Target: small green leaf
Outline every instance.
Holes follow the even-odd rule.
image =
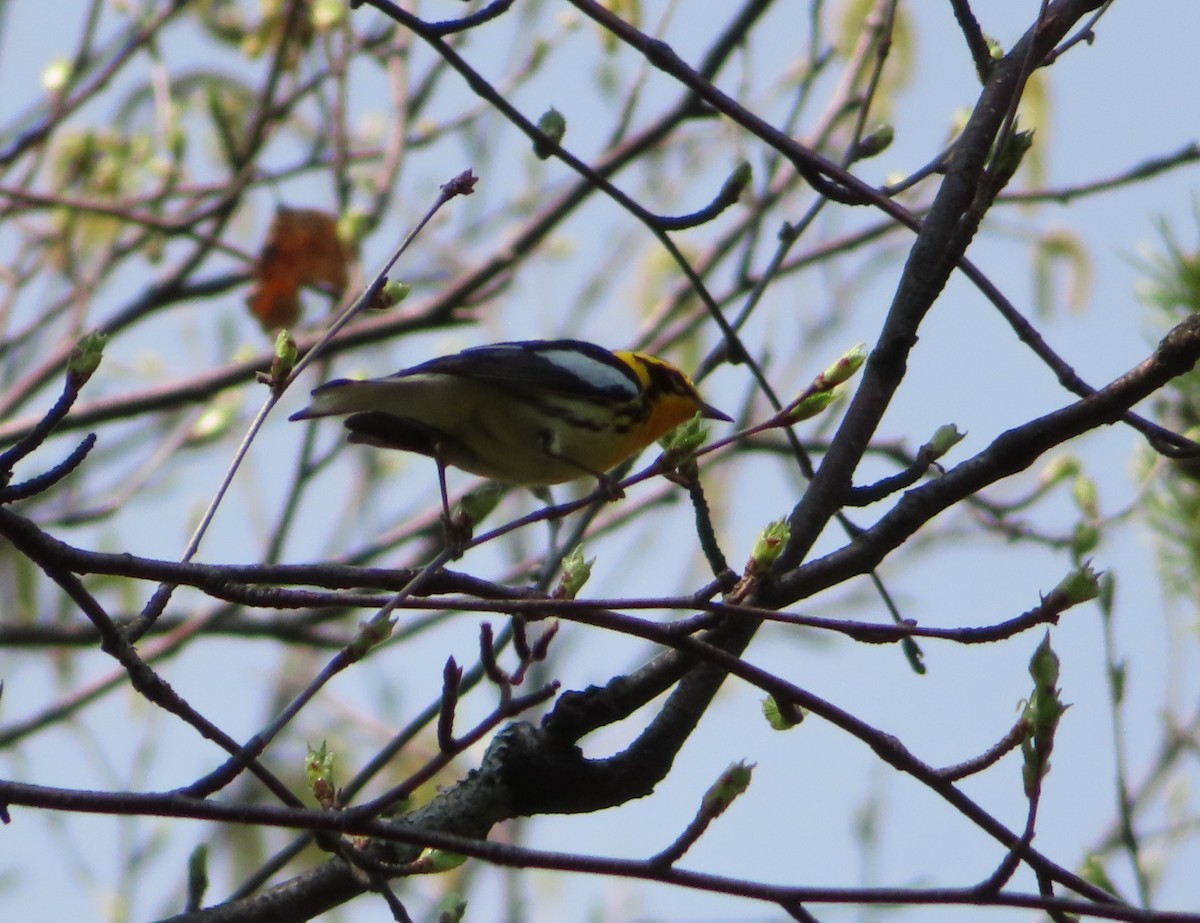
[[[1127,663],[1123,660],[1112,664],[1109,668],[1109,677],[1112,689],[1114,704],[1119,705],[1123,702],[1127,676]]]
[[[1072,482],[1072,496],[1078,509],[1089,519],[1093,521],[1099,519],[1099,509],[1097,485],[1093,479],[1083,474],[1078,474]]]
[[[1061,230],[1047,232],[1035,242],[1033,263],[1037,309],[1042,316],[1050,316],[1057,304],[1064,303],[1068,310],[1079,312],[1086,307],[1090,295],[1093,273],[1091,258],[1083,241],[1075,234]]]
[[[924,663],[924,655],[922,650],[913,637],[906,636],[901,639],[901,649],[913,672],[919,675],[926,675],[927,669]]]
[[[659,439],[659,444],[662,449],[673,458],[683,459],[690,456],[708,440],[710,429],[698,412],[694,417],[675,427]]]
[[[464,918],[468,903],[460,893],[454,892],[444,895],[439,901],[437,907],[437,923],[460,923]]]
[[[1120,893],[1108,875],[1100,856],[1090,853],[1083,862],[1080,874],[1085,880],[1094,885],[1101,888],[1115,896],[1120,897]]]
[[[366,212],[358,208],[350,208],[337,217],[335,233],[338,240],[349,252],[354,252],[362,242],[371,226],[371,218]],[[335,0],[340,6],[343,0]]]
[[[208,849],[206,844],[198,844],[189,855],[187,867],[187,904],[189,908],[198,908],[202,906],[204,896],[209,885],[208,868]]]
[[[1094,523],[1081,521],[1075,525],[1071,538],[1071,550],[1073,558],[1078,561],[1082,559],[1096,549],[1100,541],[1100,530]]]
[[[237,420],[242,403],[242,393],[234,391],[225,391],[213,398],[205,409],[188,430],[187,439],[193,445],[206,443],[220,438],[228,432]]]
[[[71,76],[71,61],[65,57],[61,57],[54,60],[43,69],[42,76],[42,86],[48,93],[57,94],[65,88]]]
[[[768,696],[763,699],[761,704],[762,712],[772,730],[781,731],[789,730],[802,722],[805,716],[804,711],[790,704],[781,705],[779,701],[773,696]]]
[[[1032,147],[1035,132],[1031,130],[1014,130],[1004,140],[1000,149],[994,153],[991,165],[991,172],[996,183],[996,192],[1008,184],[1019,168],[1026,155]]]
[[[1039,475],[1039,482],[1045,489],[1066,480],[1076,478],[1082,470],[1079,459],[1072,455],[1059,455],[1053,459],[1044,467]]]
[[[1099,575],[1099,594],[1097,598],[1100,610],[1105,619],[1111,619],[1114,613],[1115,587],[1115,576],[1111,570],[1103,572]]]

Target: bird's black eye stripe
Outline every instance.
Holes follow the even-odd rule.
[[[656,362],[647,362],[646,366],[649,379],[647,394],[652,395],[666,393],[684,396],[694,396],[695,390],[679,371]]]

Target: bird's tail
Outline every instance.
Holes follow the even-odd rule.
[[[310,405],[288,417],[292,421],[378,410],[386,410],[397,403],[398,384],[394,381],[337,379],[320,386],[313,391]]]

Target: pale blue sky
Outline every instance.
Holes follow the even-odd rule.
[[[850,825],[866,799],[878,793],[885,825],[876,862],[877,883],[960,885],[984,878],[1001,858],[997,847],[923,790],[884,771],[862,745],[815,720],[787,734],[772,733],[758,717],[758,692],[732,683],[653,797],[588,817],[540,818],[530,826],[530,845],[639,856],[667,844],[691,816],[707,784],[732,760],[757,762],[754,786],[687,857],[687,867],[797,884],[856,885],[862,878]],[[1194,47],[1200,28],[1200,4],[1121,0],[1101,23],[1094,45],[1075,48],[1046,74],[1052,126],[1038,135],[1050,185],[1079,183],[1109,175],[1195,140],[1200,122]],[[899,737],[931,764],[952,764],[978,753],[1006,732],[1029,685],[1025,664],[1041,633],[994,648],[962,649],[926,642],[929,676],[915,677],[892,648],[856,646],[768,628],[747,656]],[[1077,234],[1091,254],[1092,295],[1081,312],[1059,311],[1039,322],[1048,340],[1092,383],[1101,384],[1139,362],[1151,348],[1146,315],[1133,296],[1138,273],[1130,258],[1156,237],[1156,221],[1170,220],[1185,243],[1195,241],[1193,167],[1068,207],[996,210],[970,255],[1025,313],[1034,314],[1027,272],[1030,228]],[[948,464],[978,451],[1004,428],[1070,400],[973,289],[956,278],[932,312],[881,435],[916,445],[946,421],[969,433]],[[1068,614],[1052,635],[1063,660],[1062,694],[1073,705],[1062,725],[1036,845],[1069,866],[1113,814],[1111,741],[1097,611],[1087,606]],[[1066,573],[1065,557],[968,538],[881,572],[906,615],[937,626],[993,623],[1028,609]],[[1170,636],[1145,529],[1126,528],[1095,552],[1096,567],[1119,572],[1117,643],[1131,663],[1127,715],[1134,778],[1145,763],[1165,696],[1185,709],[1198,692],[1194,636]],[[100,919],[104,888],[119,883],[112,868],[122,824],[105,818],[71,821],[80,863],[96,870],[94,890],[79,885],[57,839],[25,810],[0,832],[0,871],[19,874],[0,902],[12,918]],[[972,104],[977,88],[947,3],[908,3],[917,25],[917,81],[897,112],[894,147],[858,171],[874,181],[921,165],[948,131],[956,109]],[[775,919],[769,909],[658,887],[574,877],[555,882],[546,875],[530,891],[537,921]],[[230,733],[246,737],[262,718],[243,704],[277,665],[262,644],[208,643],[167,671],[171,682]],[[435,351],[544,329],[564,314],[554,300],[593,246],[580,220],[570,226],[572,258],[536,277],[521,276],[504,306],[479,327],[406,343],[396,362],[416,361],[415,343]],[[36,92],[43,65],[69,48],[60,29],[84,4],[39,5],[8,4],[0,48],[0,121]],[[112,722],[104,740],[124,761],[141,741],[161,752],[147,779],[115,778],[149,788],[180,784],[216,760],[212,750],[197,750],[192,732],[123,699],[99,708],[92,726]],[[201,551],[207,561],[252,555],[272,501],[269,451],[294,451],[298,434],[276,417]],[[587,153],[610,119],[588,85],[569,57],[552,58],[544,77],[524,88],[516,101],[532,117],[551,103],[569,114],[568,144]],[[775,466],[761,461],[718,488],[733,493],[735,512],[719,524],[732,557],[740,559],[763,523],[786,513],[797,486]],[[662,567],[631,567],[664,522],[588,550],[600,558],[591,594],[673,593],[691,586],[695,571],[666,576]],[[464,619],[426,637],[389,663],[404,713],[427,693],[447,651],[470,660],[477,619]],[[571,688],[604,679],[643,660],[643,647],[564,625],[560,674]],[[1129,472],[1137,438],[1116,427],[1088,437],[1076,448],[1099,483],[1103,511],[1113,514],[1135,498]],[[62,736],[0,759],[6,777],[76,786],[83,746]],[[873,338],[899,273],[887,264],[816,358]],[[133,918],[148,919],[177,888],[187,850],[206,835],[200,826],[143,823],[137,833],[171,829],[164,872],[140,899]],[[194,512],[181,506],[170,523],[148,506],[120,521],[137,551],[173,557],[180,551]],[[0,723],[34,710],[54,692],[47,665],[0,659],[6,686]],[[819,274],[780,287],[780,296],[748,331],[761,342],[786,334],[807,310],[801,299],[824,303]],[[1018,762],[1013,758],[963,788],[1015,829],[1024,819]],[[973,5],[986,28],[1008,47],[1037,10],[1038,0],[986,0]],[[371,713],[385,726],[378,686],[352,675],[331,686],[321,714]],[[499,201],[522,176],[525,142],[508,133],[510,153],[482,172],[481,201]],[[774,42],[758,50],[763,67],[780,66],[802,45],[805,16],[779,4]],[[858,584],[801,610],[864,619],[883,618],[874,596]],[[1200,905],[1200,884],[1173,864],[1162,889],[1164,904],[1180,910]],[[711,402],[731,410],[747,388],[741,372],[725,369],[704,388]],[[627,306],[616,304],[583,332],[614,347],[627,328]],[[405,465],[396,500],[433,496],[432,467]],[[679,15],[669,38],[682,53],[705,42],[705,16]],[[418,161],[413,172],[440,181],[470,163],[445,153]],[[321,510],[308,508],[310,545],[289,548],[292,561],[324,551]],[[1041,525],[1068,530],[1075,514],[1065,493],[1038,515]],[[194,464],[185,468],[198,506],[214,488],[220,471]],[[345,912],[346,920],[379,920],[383,907],[362,899]],[[299,181],[288,192],[328,205],[328,187]],[[379,234],[364,253],[368,271],[382,260],[393,239]],[[621,746],[624,730],[587,741],[591,753]],[[149,347],[134,337],[113,356],[130,364]],[[921,910],[921,920],[961,920],[963,910]],[[508,562],[481,557],[463,563],[490,575]],[[813,908],[825,921],[851,918],[843,909]],[[329,473],[330,505],[338,485],[345,471]],[[94,676],[109,672],[99,655],[88,666]],[[473,919],[497,919],[492,908],[475,907]],[[307,380],[281,411],[299,407]],[[1128,889],[1130,877],[1116,864],[1113,878]],[[438,4],[432,15],[452,15],[458,5]],[[11,238],[0,227],[0,262]],[[731,144],[724,163],[745,155]],[[796,370],[797,384],[819,368]],[[174,51],[189,53],[186,32]],[[228,679],[212,683],[215,663]],[[971,911],[971,920],[1001,918]]]

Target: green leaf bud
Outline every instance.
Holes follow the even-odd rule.
[[[68,379],[74,389],[80,389],[94,373],[100,363],[107,340],[107,334],[98,331],[87,334],[81,338],[68,358],[67,367]]]
[[[327,742],[323,740],[318,748],[308,745],[305,763],[305,775],[307,783],[318,803],[324,808],[329,809],[336,803],[336,790],[334,778],[335,753],[327,748]]]
[[[889,124],[884,124],[865,135],[860,139],[855,149],[855,160],[867,159],[876,156],[886,150],[894,140],[895,134],[893,126]]]
[[[747,567],[747,571],[754,574],[765,573],[779,556],[790,535],[790,524],[786,518],[781,518],[770,523],[761,531],[753,547]]]
[[[1060,666],[1059,659],[1051,647],[1048,631],[1032,656],[1029,665],[1029,671],[1038,689],[1054,689],[1058,683]]]
[[[460,867],[466,863],[467,856],[439,849],[427,849],[422,854],[419,860],[430,873],[443,873]]]
[[[411,287],[406,283],[394,280],[388,280],[384,284],[379,297],[370,307],[375,310],[386,310],[406,299],[411,292]]]
[[[576,545],[563,560],[559,582],[553,594],[555,599],[574,599],[589,579],[595,559],[585,559],[582,545]]]
[[[1043,487],[1050,487],[1064,480],[1077,478],[1081,471],[1081,465],[1079,459],[1072,455],[1059,455],[1053,459],[1044,467],[1039,475],[1039,481]]]
[[[274,356],[271,372],[274,382],[283,382],[291,373],[296,363],[298,356],[297,345],[289,330],[281,329],[277,334],[274,344]]]
[[[315,31],[319,33],[326,33],[342,23],[345,18],[347,7],[343,0],[314,0],[310,10],[310,21]]]
[[[806,396],[794,404],[786,415],[786,422],[791,423],[799,422],[818,415],[826,409],[840,394],[840,389],[825,391],[819,391]]]
[[[814,379],[813,388],[818,391],[828,391],[848,380],[860,369],[867,357],[865,345],[860,343],[848,350]]]
[[[1100,594],[1101,586],[1100,582],[1101,576],[1092,567],[1090,561],[1086,561],[1073,570],[1056,586],[1052,592],[1057,594],[1061,593],[1065,596],[1068,607],[1080,604],[1097,598]]]
[[[965,433],[958,431],[954,424],[945,424],[939,426],[929,441],[922,448],[927,451],[932,459],[937,459],[942,457],[965,437]]]
[[[539,159],[546,160],[555,152],[550,144],[546,144],[547,140],[555,146],[560,145],[567,127],[565,116],[552,106],[542,114],[538,121],[537,126],[543,137],[534,141],[534,153]]]
[[[458,504],[457,509],[459,516],[472,526],[476,525],[489,515],[496,508],[505,490],[504,485],[494,482],[487,482],[469,491],[463,495]]]
[[[734,169],[724,183],[717,197],[717,201],[722,204],[731,205],[739,200],[752,181],[753,177],[753,170],[750,162],[743,159]]]
[[[703,810],[709,817],[715,817],[726,811],[736,798],[746,791],[751,780],[754,765],[740,761],[730,765],[710,787],[703,798]]]
[[[389,638],[398,619],[389,617],[382,611],[367,621],[360,623],[358,633],[347,649],[347,653],[353,662],[362,658],[371,650]]]

